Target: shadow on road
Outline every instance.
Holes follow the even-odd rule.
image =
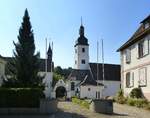
[[[128,114],[124,114],[114,113],[110,115],[114,116],[130,116]]]
[[[51,118],[88,118],[80,114],[68,112],[66,112],[60,109],[58,109],[57,113],[53,114]]]

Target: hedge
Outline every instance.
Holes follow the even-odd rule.
[[[43,93],[42,89],[38,88],[0,88],[0,108],[10,108],[15,107],[15,108],[19,107],[30,108],[39,107],[40,101],[40,99],[44,97],[44,93]]]

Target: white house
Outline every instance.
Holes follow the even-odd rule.
[[[3,79],[5,76],[5,66],[6,62],[2,56],[0,54],[0,87],[2,85]]]
[[[88,39],[85,37],[84,32],[84,28],[82,24],[81,25],[79,31],[79,36],[75,43],[75,47],[74,45],[75,50],[74,63],[74,68],[70,74],[67,81],[66,85],[68,86],[67,97],[78,96],[81,98],[88,98],[97,99],[108,96],[114,96],[120,88],[120,65],[108,64],[104,64],[105,76],[105,80],[103,83],[102,70],[102,64],[100,63],[90,63],[89,60],[89,48]],[[99,71],[97,73],[97,67]]]
[[[150,100],[150,16],[149,16],[146,18],[141,22],[139,27],[130,39],[117,50],[118,51],[120,52],[121,58],[121,79],[122,87],[124,91],[125,96],[128,96],[132,89],[138,87],[140,87],[145,97]]]

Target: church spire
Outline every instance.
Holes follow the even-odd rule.
[[[49,42],[49,47],[47,53],[48,59],[50,59],[51,61],[52,57],[52,50]]]
[[[80,36],[84,36],[84,29],[82,20],[82,16],[81,19],[81,25],[79,30],[79,34]]]

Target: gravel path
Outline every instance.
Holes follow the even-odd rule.
[[[87,109],[83,108],[78,105],[74,104],[70,102],[59,102],[58,105],[59,110],[58,111],[55,115],[52,116],[52,118],[150,118],[150,111],[145,110],[133,107],[132,107],[125,105],[121,105],[114,103],[114,113],[113,115],[109,115],[97,113],[94,113],[90,111]]]

